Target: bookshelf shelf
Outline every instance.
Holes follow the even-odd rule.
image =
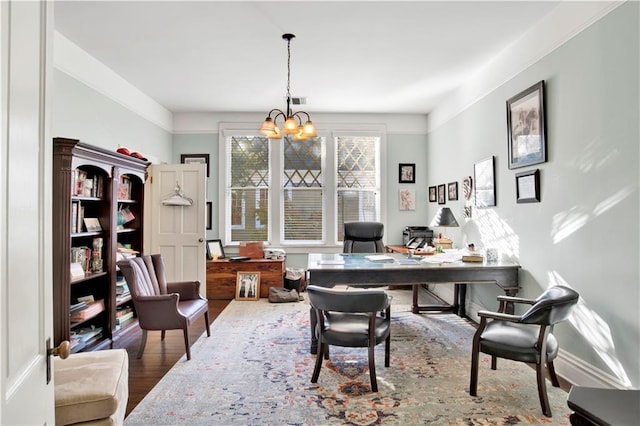
[[[124,330],[129,330],[138,323],[131,297],[117,298],[117,284],[120,274],[116,267],[118,247],[126,247],[137,252],[142,252],[143,236],[143,208],[144,187],[147,162],[87,144],[74,139],[54,138],[53,175],[53,252],[54,334],[55,346],[66,340],[72,342],[72,352],[118,347],[120,338]],[[71,306],[78,308],[80,300],[89,296],[103,305],[99,312],[86,312],[86,318],[79,319],[77,314],[71,317]],[[116,308],[134,312],[133,318],[124,326],[119,325]],[[117,229],[124,220],[126,229]],[[79,333],[88,330],[87,335]]]

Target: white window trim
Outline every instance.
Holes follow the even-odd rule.
[[[326,138],[323,166],[325,198],[324,208],[325,226],[325,241],[321,243],[298,242],[285,244],[281,242],[283,234],[280,229],[280,222],[282,215],[282,177],[279,171],[282,160],[282,143],[276,140],[270,147],[270,178],[271,200],[269,212],[268,238],[270,247],[282,247],[289,253],[306,253],[311,249],[315,251],[333,251],[343,245],[337,241],[336,228],[336,200],[337,202],[335,175],[336,160],[335,155],[335,138],[339,136],[374,136],[380,138],[380,185],[380,221],[386,224],[387,214],[387,174],[386,159],[387,147],[386,126],[381,124],[327,124],[318,125],[318,135]],[[232,136],[239,136],[258,135],[259,123],[220,123],[218,140],[219,152],[218,160],[220,173],[219,186],[219,193],[224,202],[218,204],[219,229],[225,246],[237,246],[237,243],[231,243],[230,229],[226,228],[227,181],[229,177],[226,160],[227,150],[226,138]]]

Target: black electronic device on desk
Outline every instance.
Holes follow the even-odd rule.
[[[429,245],[431,245],[433,237],[433,231],[426,226],[406,226],[403,231],[403,245],[408,248],[416,249],[420,249]]]

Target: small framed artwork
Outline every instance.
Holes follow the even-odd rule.
[[[518,173],[516,175],[516,181],[517,203],[527,203],[540,202],[540,174],[538,168],[536,170]]]
[[[445,204],[446,202],[446,188],[445,184],[442,184],[437,186],[437,198],[438,204]]]
[[[94,232],[101,231],[102,229],[99,221],[98,218],[84,218],[84,222],[86,229],[87,232]]]
[[[208,178],[210,174],[209,167],[209,154],[181,154],[181,164],[206,164],[206,175]]]
[[[260,296],[260,272],[237,272],[236,293],[235,300],[245,301],[248,300],[259,300]]]
[[[467,201],[471,199],[473,183],[473,180],[471,176],[465,176],[463,180],[463,193],[464,197]]]
[[[472,218],[472,206],[470,205],[466,205],[465,207],[464,205],[463,212],[464,218]]]
[[[448,198],[450,201],[454,200],[458,200],[458,182],[450,182],[452,183],[448,183],[447,189],[448,193]]]
[[[399,211],[410,211],[415,210],[415,191],[412,189],[405,189],[407,188],[399,190]]]
[[[399,165],[399,183],[415,183],[415,164],[401,163]]]
[[[431,186],[428,188],[429,194],[429,202],[436,202],[437,200],[437,187],[435,186]]]
[[[215,239],[211,240],[207,240],[206,245],[206,252],[208,260],[212,260],[225,258],[225,255],[222,243],[220,239]]]
[[[492,156],[474,164],[474,179],[475,183],[474,187],[475,197],[475,203],[476,207],[485,207],[496,206],[495,178],[494,161],[494,156]]]
[[[507,117],[509,168],[511,169],[547,162],[546,151],[546,140],[544,98],[544,79],[507,100]]]
[[[212,228],[212,202],[207,200],[206,205],[206,230],[211,230]]]

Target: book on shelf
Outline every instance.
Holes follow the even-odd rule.
[[[74,262],[70,264],[70,279],[71,281],[75,281],[81,279],[83,279],[85,276],[84,268],[82,263],[80,263]]]
[[[77,233],[78,231],[77,224],[79,223],[77,222],[79,203],[77,202],[72,202],[71,226],[71,233]]]
[[[382,263],[390,263],[394,262],[394,258],[390,256],[386,255],[368,255],[364,257],[371,262]]]
[[[86,308],[76,312],[70,314],[70,320],[73,322],[79,322],[84,321],[95,316],[104,311],[105,307],[103,298],[94,302],[87,303]]]

